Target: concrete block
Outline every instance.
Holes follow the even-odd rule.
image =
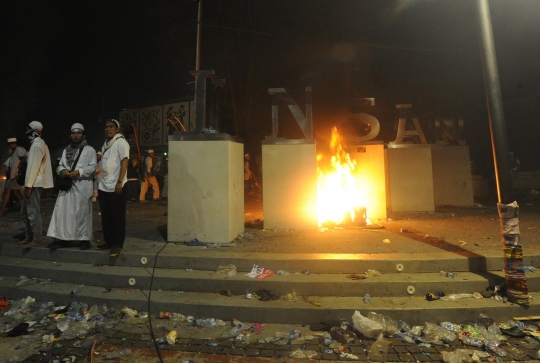
[[[168,240],[172,241],[197,239],[203,242],[230,242],[240,233],[244,232],[243,144],[228,140],[206,140],[202,141],[169,141],[169,169],[168,196]]]
[[[318,227],[317,210],[317,171],[315,142],[311,143],[287,144],[262,144],[263,179],[263,199],[264,227],[270,229],[276,227],[283,229],[310,229]]]
[[[451,147],[435,147],[431,148],[432,154],[433,178],[434,199],[435,205],[470,206],[474,204],[472,180],[470,163],[469,150],[468,146],[453,146]]]
[[[355,176],[359,182],[359,187],[366,191],[366,201],[365,205],[368,218],[383,219],[387,219],[387,206],[385,157],[385,150],[383,144],[375,144],[373,145],[357,145],[347,148],[351,159],[356,161]]]
[[[387,196],[387,206],[390,211],[422,211],[426,212],[435,211],[433,178],[431,146],[418,145],[389,145],[386,150],[385,157]]]

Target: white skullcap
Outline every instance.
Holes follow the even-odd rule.
[[[79,129],[83,131],[84,131],[84,126],[82,124],[78,123],[74,123],[71,127],[71,131],[73,131],[75,129]]]
[[[8,138],[7,141],[7,143],[12,143],[17,142],[17,139],[15,138]]]
[[[149,149],[148,152],[149,153],[153,153],[156,152],[152,149]]]
[[[42,131],[43,127],[43,125],[38,121],[33,121],[29,123],[28,127],[33,130]]]

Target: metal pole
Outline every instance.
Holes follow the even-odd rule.
[[[202,21],[202,0],[199,0],[198,9],[198,16],[197,31],[197,35],[196,56],[196,66],[195,71],[200,71],[200,63],[201,43]]]
[[[510,154],[508,146],[506,129],[497,62],[488,0],[477,0],[477,5],[479,20],[479,29],[484,78],[489,120],[496,179],[499,202],[507,204],[514,201],[511,173]]]
[[[514,200],[509,152],[500,85],[488,0],[476,0],[479,22],[479,30],[483,70],[494,161],[499,203],[497,207],[500,220],[500,228],[503,246],[503,252],[506,290],[505,294],[509,301],[522,305],[529,305],[529,299],[526,276],[523,267],[523,251],[520,241],[519,222],[518,217],[519,207],[516,201]]]

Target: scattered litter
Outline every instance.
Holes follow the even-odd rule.
[[[279,293],[278,293],[264,289],[263,289],[256,291],[256,295],[258,298],[258,300],[263,301],[278,300],[280,297]]]
[[[230,264],[230,265],[221,266],[221,264],[216,271],[216,273],[226,275],[225,278],[231,278],[236,275],[237,271],[236,267],[234,264]]]
[[[244,232],[246,233],[241,233],[237,236],[241,239],[252,240],[254,239],[254,235],[248,232]]]
[[[438,300],[445,296],[445,293],[443,292],[431,292],[426,294],[426,300],[431,301]]]
[[[321,307],[321,303],[316,301],[310,300],[306,297],[305,296],[301,296],[302,300],[308,303],[318,307]]]
[[[479,203],[475,203],[474,206],[474,207],[483,209],[486,208],[487,208],[487,207]]]
[[[351,274],[352,275],[347,275],[346,278],[353,280],[359,280],[366,279],[367,277],[363,275]]]
[[[306,275],[309,275],[310,273],[310,271],[308,270],[303,270],[302,273]]]
[[[233,293],[231,291],[227,290],[222,290],[224,291],[220,291],[220,295],[221,295],[229,297],[233,296]]]
[[[288,271],[282,270],[278,270],[275,272],[279,275],[289,275],[290,273]]]
[[[383,243],[390,243],[390,240],[388,239],[383,239]]]
[[[455,276],[452,272],[444,271],[441,270],[440,273],[440,275],[450,278],[454,278]]]
[[[374,269],[368,269],[365,273],[366,276],[380,276],[381,274],[380,272]]]
[[[450,301],[456,301],[461,300],[467,298],[474,298],[474,294],[464,293],[461,293],[457,294],[451,294],[446,296],[440,297],[441,300]]]
[[[402,228],[401,227],[400,232],[404,233],[408,232],[408,228]]]
[[[189,241],[190,242],[184,243],[188,246],[205,246],[208,244],[204,242],[201,242],[196,238],[193,239]]]
[[[275,274],[274,273],[274,272],[270,270],[260,266],[254,264],[252,269],[251,272],[245,275],[244,276],[252,278],[261,279],[265,279]]]
[[[106,287],[104,291],[101,293],[108,293],[112,291],[113,290],[109,287]]]
[[[463,246],[467,245],[467,242],[462,240],[457,241],[459,242],[461,246]]]

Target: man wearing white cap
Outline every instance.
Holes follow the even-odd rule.
[[[39,121],[32,121],[27,127],[26,135],[31,142],[31,146],[28,154],[27,167],[24,186],[24,196],[22,208],[22,215],[25,222],[25,236],[24,244],[26,249],[43,244],[42,239],[42,223],[40,207],[40,198],[43,189],[53,188],[54,184],[52,171],[52,167],[49,150],[46,144],[41,137],[43,126]]]
[[[47,234],[57,240],[47,246],[52,250],[62,247],[78,246],[83,250],[90,248],[90,241],[92,237],[92,212],[93,178],[96,167],[96,150],[88,145],[85,138],[84,126],[78,122],[71,126],[71,132],[70,136],[71,142],[63,152],[59,165],[56,172],[59,176],[68,177],[73,181],[72,187],[65,192],[60,189]]]
[[[7,205],[11,197],[11,191],[16,194],[22,199],[23,195],[21,191],[21,186],[17,182],[17,178],[19,170],[19,166],[21,159],[23,159],[27,151],[24,148],[17,145],[17,140],[14,136],[13,138],[8,138],[7,141],[9,148],[10,152],[10,157],[7,162],[10,172],[8,176],[7,174],[6,190],[0,211],[0,217],[2,216]]]
[[[141,186],[140,198],[140,202],[146,202],[145,198],[149,182],[152,186],[153,192],[153,200],[156,201],[160,199],[159,185],[155,176],[153,165],[154,150],[148,150],[148,155],[145,159],[144,164],[144,168],[145,168]]]

